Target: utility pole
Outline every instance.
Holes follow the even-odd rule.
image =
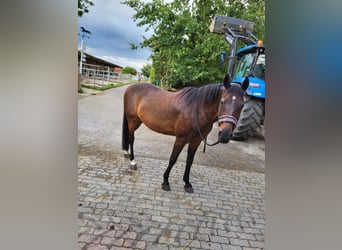
[[[91,33],[88,29],[87,31],[84,27],[82,27],[80,28],[82,33],[81,36],[82,38],[81,43],[81,47],[80,52],[81,50],[80,65],[80,72],[78,73],[82,74],[83,68],[83,61],[84,63],[86,59],[86,55],[84,53],[86,49],[85,42],[84,43],[84,39],[86,36],[89,40]]]

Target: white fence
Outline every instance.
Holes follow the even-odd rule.
[[[107,66],[94,65],[90,64],[83,63],[82,66],[82,75],[89,79],[90,81],[94,80],[94,84],[95,82],[104,81],[109,82],[122,81],[139,80],[139,77],[128,74],[126,74],[116,73],[112,71],[113,69]]]

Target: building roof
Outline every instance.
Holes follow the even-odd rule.
[[[119,68],[122,69],[123,67],[118,65],[104,60],[91,55],[85,52],[83,52],[86,56],[86,60],[85,62],[86,64],[90,64],[102,66],[108,66],[115,69],[115,68]],[[80,61],[81,52],[82,51],[78,50],[78,61]]]

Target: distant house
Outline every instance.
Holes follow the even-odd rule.
[[[114,67],[114,72],[120,74],[122,72],[122,68],[116,67],[115,69]]]

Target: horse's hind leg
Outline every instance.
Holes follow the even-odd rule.
[[[169,160],[169,164],[166,170],[163,175],[164,180],[162,184],[162,189],[165,191],[170,191],[169,180],[168,182],[170,172],[173,166],[176,162],[180,153],[182,150],[185,144],[185,143],[177,138],[176,139],[176,140],[173,147],[173,151],[172,152]]]
[[[134,138],[135,140],[134,133],[136,129],[138,129],[141,124],[141,121],[137,118],[133,120],[131,121],[133,122],[129,123],[129,137],[130,155],[130,165],[131,169],[136,170],[137,168],[136,163],[134,159]]]
[[[191,184],[190,185],[189,178],[190,172],[194,157],[197,149],[201,141],[193,143],[189,143],[187,155],[186,166],[183,178],[183,180],[185,183],[185,184],[184,188],[186,192],[193,193],[194,191]]]
[[[129,141],[130,149],[130,167],[132,170],[136,170],[137,168],[137,166],[135,165],[137,165],[134,159],[134,151],[133,147],[134,141],[134,131],[131,136],[130,134],[130,143]]]
[[[129,158],[130,156],[129,151],[128,153],[129,147],[129,132],[128,121],[125,113],[125,111],[123,115],[122,132],[122,149],[124,152],[124,156],[125,158]]]

